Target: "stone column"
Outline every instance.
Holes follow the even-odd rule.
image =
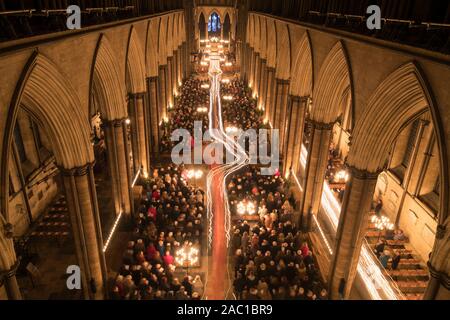
[[[16,262],[10,266],[7,270],[4,271],[0,269],[0,296],[0,300],[4,299],[13,300],[22,300],[22,296],[17,281],[16,276],[16,272],[19,265],[20,261],[15,258],[11,260],[16,260]],[[4,288],[5,296],[3,299],[3,295],[1,292]],[[4,251],[3,244],[0,244],[0,248]],[[0,239],[0,241],[11,241],[6,239]],[[1,229],[0,232],[4,232]],[[4,254],[8,254],[6,251]],[[6,261],[3,263],[7,263]]]
[[[93,164],[88,164],[84,166],[67,170],[62,169],[63,180],[73,231],[76,251],[79,265],[82,272],[82,280],[85,298],[96,299],[104,299],[106,292],[106,285],[107,273],[105,259],[103,251],[103,243],[101,227],[97,202],[97,197],[93,173]],[[91,284],[92,280],[95,284],[96,292],[91,291]]]
[[[158,86],[159,87],[158,98],[159,112],[161,116],[161,119],[167,116],[167,101],[166,76],[167,66],[161,66],[159,67]]]
[[[178,54],[175,50],[172,63],[172,74],[171,78],[172,88],[172,95],[173,99],[172,100],[174,106],[175,100],[175,92],[178,86],[177,83],[178,83],[177,70],[177,59],[178,61],[177,54]]]
[[[172,74],[172,86],[174,93],[178,86],[178,50],[174,51],[173,61]],[[174,96],[175,98],[175,95]]]
[[[177,60],[177,87],[183,80],[183,66],[182,62],[183,52],[183,45],[184,44],[180,45],[178,49]]]
[[[249,84],[252,80],[252,75],[251,77],[252,71],[252,63],[253,53],[252,49],[248,43],[247,45],[246,56],[247,72],[247,76],[248,82]]]
[[[267,87],[265,105],[265,116],[267,120],[272,121],[273,109],[274,104],[275,88],[275,68],[269,67],[267,67]]]
[[[146,128],[145,117],[145,96],[147,95],[146,91],[138,94],[135,101],[136,105],[136,114],[138,134],[139,148],[139,162],[141,167],[147,172],[148,168],[147,149],[148,144],[147,139],[148,136]]]
[[[252,91],[255,82],[254,78],[255,60],[255,54],[253,48],[250,47],[249,60],[249,84],[251,85]]]
[[[426,290],[424,294],[424,300],[450,300],[450,263],[449,265],[448,260],[450,249],[450,217],[448,213],[448,209],[442,208],[438,218],[438,225],[437,227],[434,245],[428,263],[427,263],[430,274],[430,279]]]
[[[131,146],[133,157],[133,176],[139,169],[141,164],[140,151],[140,139],[139,130],[140,130],[138,121],[137,116],[137,96],[131,93],[127,96],[129,97],[128,106],[128,113],[130,121],[131,133]]]
[[[116,147],[117,154],[116,155],[119,181],[118,188],[120,194],[121,200],[122,210],[124,215],[129,217],[132,214],[131,193],[130,189],[131,185],[130,180],[129,157],[129,152],[127,146],[127,141],[126,132],[124,128],[124,119],[121,119],[112,121],[111,125],[113,126],[114,136]]]
[[[255,64],[254,73],[253,80],[254,78],[252,89],[252,96],[256,96],[255,97],[259,95],[259,91],[258,91],[260,83],[260,54],[258,53],[256,53],[255,58]]]
[[[245,59],[246,51],[246,43],[238,42],[236,44],[237,48],[236,53],[236,66],[239,66],[241,80],[245,82],[246,83],[247,82],[246,73],[246,63]]]
[[[265,101],[267,86],[267,70],[266,63],[267,63],[265,59],[264,59],[262,60],[261,61],[261,69],[260,82],[259,80],[260,86],[259,84],[258,106],[265,109]]]
[[[331,299],[339,299],[339,286],[341,279],[345,280],[344,300],[348,298],[350,294],[356,273],[362,245],[369,223],[369,213],[373,199],[378,173],[373,173],[362,171],[349,167],[350,178],[346,186],[336,237],[335,247],[329,274],[330,296]]]
[[[293,174],[297,174],[303,136],[303,127],[306,102],[307,98],[295,96],[290,96],[288,112],[286,116],[288,121],[284,149],[284,175],[291,170]]]
[[[311,226],[310,214],[317,214],[320,205],[320,201],[323,189],[324,180],[328,159],[330,139],[331,140],[333,124],[328,124],[320,123],[310,120],[313,127],[311,135],[311,140],[306,170],[306,179],[304,189],[303,200],[301,205],[302,209],[302,225],[305,230],[310,230]]]
[[[184,68],[185,72],[184,75],[184,79],[187,79],[191,73],[191,52],[188,46],[185,43],[184,50]]]
[[[289,80],[276,79],[276,93],[274,109],[274,120],[272,123],[274,128],[279,129],[280,143],[280,152],[283,153],[283,149],[285,132],[285,128],[286,114],[288,102],[289,86]]]
[[[166,78],[167,100],[168,106],[173,106],[173,77],[172,79],[173,73],[173,57],[168,57],[167,60],[167,67]]]
[[[160,137],[159,130],[159,124],[161,120],[160,115],[158,103],[158,77],[151,77],[147,79],[147,84],[149,116],[150,140],[150,147],[153,158],[159,151],[159,141]]]
[[[105,139],[107,150],[107,161],[110,175],[111,179],[111,188],[115,211],[116,217],[121,212],[122,206],[122,198],[120,194],[120,181],[118,168],[117,161],[117,154],[116,141],[113,124],[111,121],[107,121],[102,124],[105,135]]]

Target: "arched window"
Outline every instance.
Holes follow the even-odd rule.
[[[218,14],[214,12],[211,15],[208,22],[208,32],[211,34],[215,34],[219,33],[220,34],[221,29],[221,25],[220,18]]]

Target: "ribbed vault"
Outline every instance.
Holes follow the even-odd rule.
[[[160,21],[159,17],[158,19],[151,19],[147,26],[147,32],[146,51],[145,56],[146,62],[147,74],[150,78],[158,75],[158,56],[154,53],[158,52],[158,30]]]
[[[81,104],[73,89],[65,77],[59,73],[54,65],[47,59],[38,54],[30,66],[29,75],[24,84],[19,105],[26,110],[42,128],[46,128],[46,132],[54,147],[53,151],[57,160],[58,164],[68,169],[84,165],[94,160],[93,152],[90,140],[90,129],[88,121],[84,117],[81,111]]]
[[[313,80],[313,65],[311,48],[309,36],[307,32],[305,32],[302,37],[300,41],[297,43],[293,49],[293,55],[290,86],[291,94],[297,96],[312,96]]]
[[[266,26],[268,43],[267,44],[267,66],[273,68],[277,67],[276,66],[277,58],[277,45],[276,47],[277,39],[277,35],[275,27],[275,23],[274,20],[266,18]]]
[[[108,120],[120,119],[127,116],[126,103],[125,95],[126,95],[123,77],[120,76],[119,65],[118,59],[116,58],[106,37],[102,35],[99,40],[96,54],[94,58],[94,67],[92,81],[92,89],[94,94],[96,94],[99,102],[99,108],[102,114],[103,119]]]
[[[345,92],[351,84],[350,70],[342,42],[338,42],[331,50],[327,56],[320,70],[317,84],[313,92],[313,100],[314,102],[310,117],[315,121],[325,123],[332,123],[336,121],[340,114],[340,103]]]
[[[276,22],[276,30],[277,36],[276,41],[277,50],[276,69],[276,77],[279,79],[287,80],[290,78],[291,58],[291,47],[289,31],[287,24],[282,22]]]
[[[128,47],[128,52],[126,65],[127,67],[127,79],[126,83],[130,84],[130,88],[127,88],[128,92],[137,93],[144,92],[146,87],[145,78],[146,71],[145,66],[145,60],[142,49],[137,36],[135,28],[132,27],[130,31],[130,35]]]
[[[349,155],[347,160],[349,164],[359,169],[371,172],[376,172],[382,169],[388,156],[389,151],[398,135],[403,128],[420,114],[427,111],[429,104],[423,84],[423,79],[419,71],[413,63],[409,63],[402,66],[391,74],[380,84],[371,97],[360,119],[356,123]]]

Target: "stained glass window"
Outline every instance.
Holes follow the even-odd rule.
[[[216,32],[220,31],[221,26],[220,22],[220,18],[217,13],[213,13],[210,17],[208,23],[208,32]]]

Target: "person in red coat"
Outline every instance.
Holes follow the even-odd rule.
[[[164,256],[163,260],[166,266],[173,265],[174,263],[174,258],[170,253],[170,251],[166,251],[165,255]]]
[[[152,243],[147,247],[146,254],[147,260],[153,260],[157,251],[153,243]]]

